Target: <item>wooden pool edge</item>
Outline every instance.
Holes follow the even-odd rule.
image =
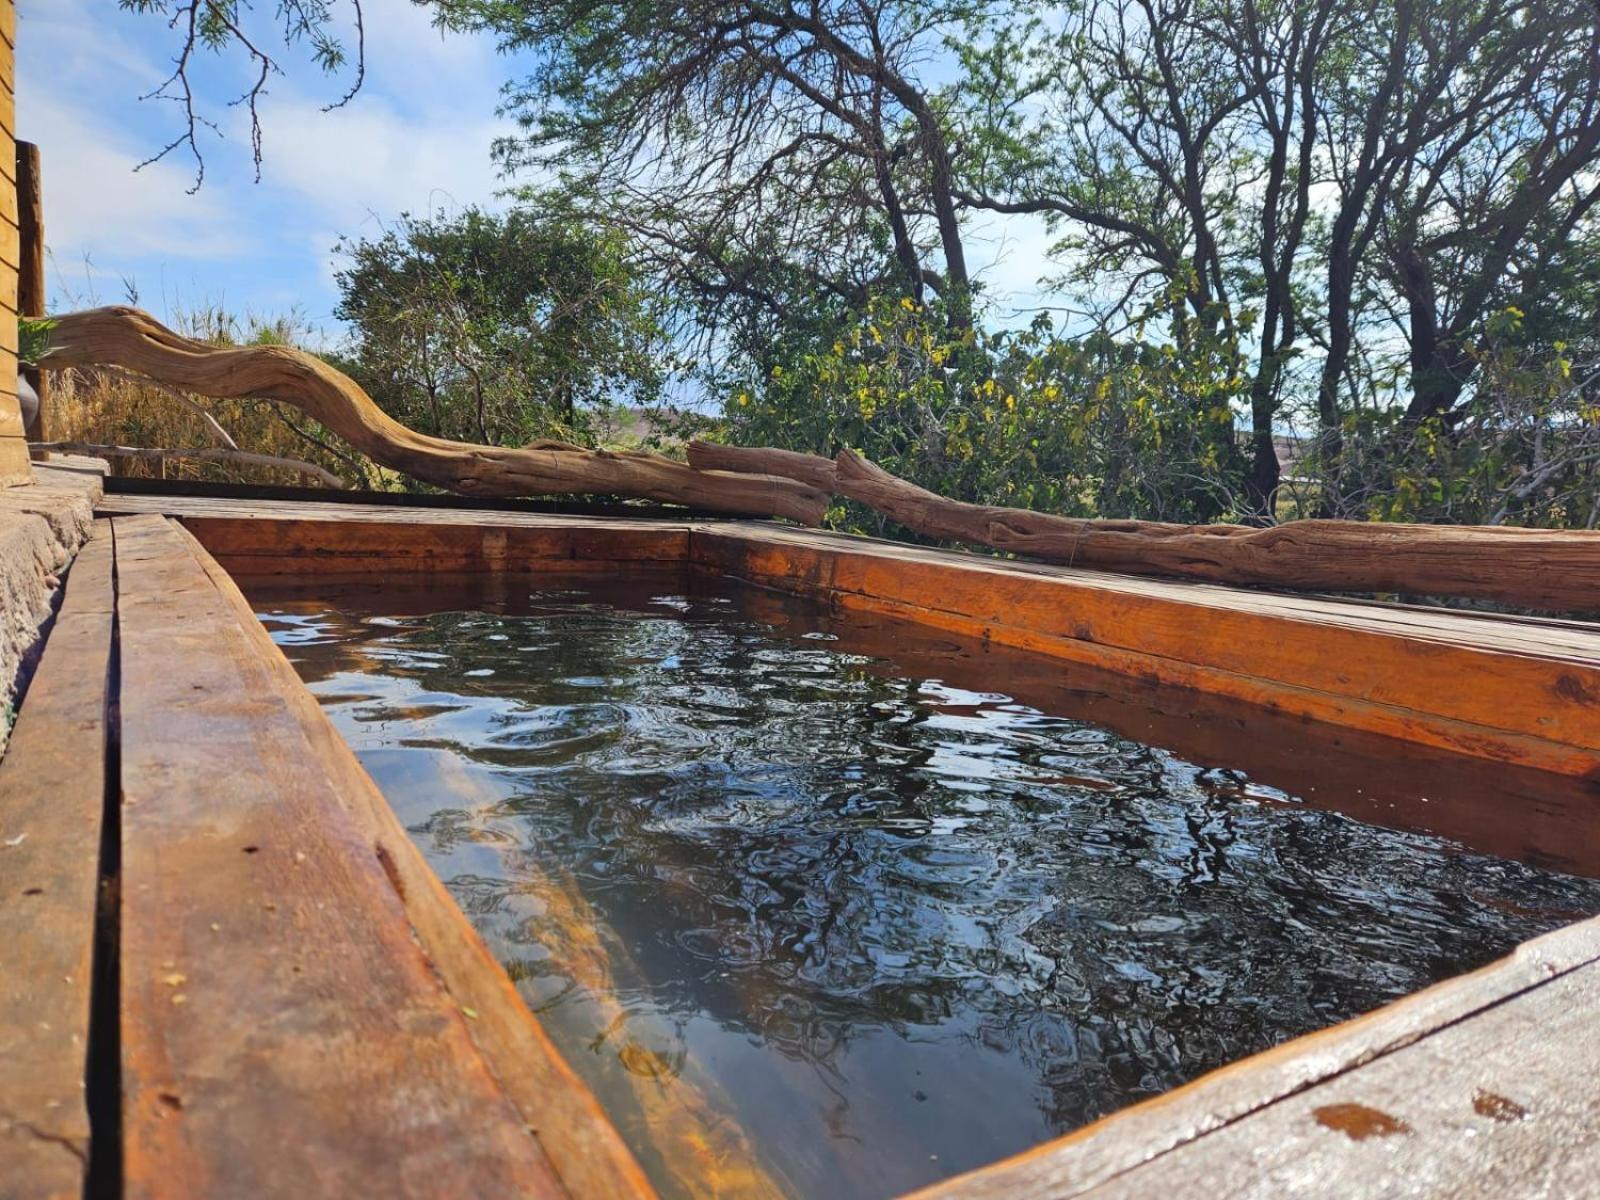
[[[458,572],[496,579],[546,572],[626,573],[643,565],[680,566],[818,600],[841,612],[879,613],[949,633],[1153,683],[1221,696],[1324,725],[1354,729],[1449,752],[1592,781],[1600,798],[1600,625],[1439,610],[1114,575],[795,529],[769,522],[681,522],[231,501],[190,498],[110,497],[116,511],[169,509],[231,573],[253,577]]]
[[[456,1004],[474,1011],[466,1027],[501,1088],[548,1045],[511,985],[405,834],[372,782],[259,624],[229,575],[384,570],[471,570],[507,573],[630,570],[630,564],[672,562],[827,601],[846,611],[881,611],[1068,661],[1087,661],[1140,675],[1189,669],[1188,683],[1257,688],[1254,698],[1312,719],[1307,682],[1286,682],[1282,656],[1265,676],[1131,648],[1124,623],[1153,620],[1170,650],[1188,622],[1222,611],[1228,636],[1262,637],[1261,630],[1329,629],[1339,654],[1397,652],[1422,678],[1374,698],[1357,694],[1361,678],[1327,648],[1305,661],[1310,680],[1347,679],[1320,711],[1375,723],[1392,736],[1593,779],[1595,746],[1555,741],[1519,717],[1550,694],[1583,711],[1597,668],[1584,638],[1563,623],[1488,622],[1508,635],[1497,647],[1476,618],[1429,618],[1407,635],[1359,605],[1310,600],[1228,609],[1226,596],[1037,568],[744,523],[601,523],[569,518],[507,523],[499,513],[410,536],[417,523],[388,509],[383,520],[274,512],[237,516],[177,514],[199,542],[188,547],[229,621],[246,631],[252,657],[278,692],[331,785],[341,816],[387,849],[393,890],[427,900],[405,910],[418,939],[455,942]],[[1504,1082],[1431,1081],[1417,1093],[1459,1107],[1475,1141],[1414,1113],[1370,1106],[1406,1128],[1402,1135],[1360,1139],[1319,1122],[1317,1099],[1384,1084],[1379,1075],[1488,1021],[1533,1008],[1532,1029],[1559,1029],[1557,1018],[1600,1016],[1600,920],[1590,920],[1527,943],[1505,959],[1369,1014],[1237,1063],[1067,1136],[918,1194],[943,1197],[1119,1195],[1363,1195],[1449,1167],[1426,1194],[1491,1194],[1475,1181],[1559,1148],[1563,1170],[1594,1170],[1595,1146],[1573,1140],[1575,1094],[1585,1105],[1597,1051],[1576,1038],[1529,1040],[1515,1046],[1543,1089],[1565,1085],[1572,1095],[1534,1096]],[[564,1195],[649,1194],[634,1164],[590,1094],[559,1065],[519,1110],[550,1101],[549,1080],[573,1117],[572,1139],[595,1138],[609,1164],[556,1173]],[[1463,670],[1484,674],[1521,698],[1499,728],[1406,706]],[[1318,1172],[1286,1178],[1267,1144],[1253,1157],[1219,1149],[1228,1139],[1269,1140],[1251,1131],[1290,1118],[1308,1141],[1279,1137],[1283,1149],[1319,1163]],[[1471,1098],[1478,1092],[1500,1098],[1539,1119],[1502,1120],[1476,1111]],[[497,1050],[482,1048],[485,1008],[513,1027]],[[133,1194],[186,1195],[174,1184]],[[1188,1183],[1156,1178],[1180,1164]],[[1569,711],[1557,731],[1583,730]]]

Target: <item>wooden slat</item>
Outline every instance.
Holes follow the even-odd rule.
[[[175,526],[149,517],[116,520],[122,728],[122,1050],[127,1196],[502,1195],[565,1196],[548,1159],[477,1053],[462,1009],[442,988],[373,849],[341,804],[326,765],[291,713],[273,670]]]
[[[26,443],[22,436],[0,435],[0,487],[30,484],[33,478]],[[20,416],[16,419],[20,425]]]
[[[332,778],[340,805],[390,877],[435,971],[458,1004],[477,1014],[468,1028],[482,1054],[555,1166],[568,1193],[579,1200],[649,1196],[653,1194],[641,1171],[595,1099],[559,1055],[507,976],[422,855],[356,757],[255,616],[254,610],[224,570],[185,532],[193,552],[255,650],[267,678],[266,687],[279,693],[316,757]]]
[[[1287,713],[1479,757],[1579,776],[1600,770],[1600,630],[1573,622],[1486,621],[1443,612],[1430,619],[1414,608],[1388,614],[1381,606],[1295,598],[1229,588],[1136,579],[1061,568],[1045,569],[873,541],[733,523],[694,528],[690,550],[697,566],[828,601],[845,609],[902,617],[960,635],[1279,709]]]
[[[1126,1109],[1063,1138],[917,1193],[920,1200],[1059,1200],[1088,1194],[1124,1178],[1149,1181],[1126,1194],[1194,1198],[1256,1193],[1234,1191],[1251,1183],[1259,1160],[1275,1155],[1282,1137],[1263,1131],[1245,1147],[1234,1141],[1231,1156],[1189,1153],[1287,1100],[1322,1093],[1333,1104],[1358,1095],[1370,1065],[1393,1059],[1414,1094],[1471,1107],[1473,1090],[1415,1069],[1415,1060],[1398,1056],[1423,1040],[1473,1022],[1559,978],[1582,972],[1580,990],[1566,997],[1572,1008],[1563,1028],[1552,1028],[1544,1056],[1592,1055],[1600,1041],[1589,1035],[1600,1016],[1600,993],[1594,978],[1600,959],[1600,918],[1523,943],[1513,954],[1478,971],[1429,988],[1375,1012],[1240,1061],[1153,1100]],[[1419,1196],[1569,1194],[1559,1191],[1504,1192],[1409,1189],[1400,1176],[1382,1193],[1348,1190],[1340,1175],[1313,1171],[1304,1178],[1304,1192],[1268,1191],[1262,1195],[1303,1194],[1334,1197],[1374,1194]],[[1592,1077],[1579,1057],[1563,1094],[1564,1107],[1587,1106],[1592,1120]],[[1188,1164],[1193,1178],[1163,1176],[1161,1180],[1138,1174],[1147,1164]],[[1551,1158],[1571,1150],[1566,1138],[1553,1134],[1544,1147]],[[1461,1155],[1461,1140],[1431,1146],[1433,1155]],[[1496,1080],[1510,1099],[1518,1095],[1497,1071],[1484,1078]],[[1486,1044],[1467,1051],[1454,1044],[1468,1059],[1484,1054]],[[1514,1043],[1519,1054],[1533,1053],[1526,1037]],[[1391,1063],[1378,1078],[1391,1078]]]
[[[101,522],[68,573],[62,603],[0,766],[0,1192],[10,1200],[80,1196],[83,1190],[90,1131],[84,1089],[89,1032],[91,972],[106,776],[108,688],[113,623],[112,558],[109,522]]]
[[[1274,1200],[1291,1195],[1359,1200],[1400,1195],[1458,1200],[1493,1200],[1513,1196],[1573,1197],[1594,1194],[1600,1183],[1600,1136],[1596,1136],[1595,1080],[1600,1073],[1600,966],[1592,963],[1429,1035],[1372,1064],[1276,1103],[1250,1117],[1086,1193],[1105,1200],[1161,1197],[1213,1200]]]
[[[226,518],[185,518],[185,524],[228,570],[241,576],[302,575],[309,569],[328,574],[365,575],[404,572],[470,572],[487,574],[559,569],[605,571],[630,563],[686,565],[688,536],[686,526],[640,528],[625,521],[508,523],[419,521],[410,513],[387,521],[269,520]]]

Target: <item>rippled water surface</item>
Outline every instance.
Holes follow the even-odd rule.
[[[1475,852],[1443,835],[1369,825],[1264,784],[1234,763],[1204,767],[1096,724],[1021,704],[998,667],[956,686],[876,654],[849,651],[821,615],[789,608],[774,629],[736,595],[610,589],[521,593],[474,612],[441,593],[420,604],[352,593],[331,603],[261,599],[263,617],[578,1070],[593,1085],[661,1187],[680,1194],[727,1188],[833,1198],[886,1196],[1011,1154],[1259,1049],[1356,1014],[1500,955],[1520,940],[1600,909],[1600,884]]]

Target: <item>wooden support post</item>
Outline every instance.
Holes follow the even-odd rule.
[[[18,401],[16,380],[18,249],[17,196],[13,171],[5,170],[14,164],[14,80],[15,0],[0,0],[0,488],[33,483]]]
[[[40,150],[36,144],[19,141],[16,145],[16,174],[20,254],[17,309],[21,317],[39,318],[46,314],[45,289],[45,251]],[[30,443],[50,441],[49,400],[49,379],[35,366],[25,366],[21,372],[37,394],[39,401],[37,414],[26,427],[25,436]],[[48,460],[48,450],[34,449],[29,456],[36,461]]]

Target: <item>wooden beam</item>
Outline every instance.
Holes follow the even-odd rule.
[[[782,516],[811,526],[820,522],[828,499],[813,488],[785,478],[699,471],[656,454],[590,450],[552,441],[514,449],[457,442],[418,433],[385,414],[353,380],[309,354],[284,346],[215,347],[180,336],[136,308],[104,308],[57,317],[42,365],[52,369],[106,365],[121,366],[202,396],[274,399],[305,412],[375,461],[413,477],[470,496],[516,496],[547,493],[601,493],[656,500],[739,514]]]
[[[18,141],[16,145],[16,177],[20,259],[18,277],[17,311],[20,317],[39,318],[46,314],[46,262],[40,149],[36,144]],[[48,442],[52,436],[49,410],[51,381],[35,365],[23,368],[23,374],[39,398],[38,412],[26,431],[27,441],[34,443]],[[48,460],[48,449],[33,448],[29,455],[35,460]]]
[[[90,1036],[91,976],[100,872],[102,819],[107,796],[107,739],[113,611],[111,523],[102,520],[70,569],[60,607],[0,767],[0,1008],[0,1189],[9,1200],[75,1199],[83,1194],[91,1138],[85,1091]]]
[[[542,1129],[531,1127],[479,1050],[473,1026],[487,1015],[445,986],[436,959],[419,942],[402,893],[424,886],[394,874],[398,848],[375,844],[348,789],[363,778],[333,755],[335,738],[319,733],[260,626],[204,567],[191,540],[162,517],[116,518],[122,693],[122,1046],[126,1182],[128,1196],[486,1195],[575,1196],[549,1159]],[[608,1126],[600,1124],[593,1143],[608,1145]]]
[[[779,450],[736,448],[690,443],[690,464],[786,474],[870,507],[918,534],[1087,568],[1247,586],[1316,591],[1390,593],[1487,600],[1525,608],[1583,613],[1600,611],[1600,532],[1319,520],[1294,521],[1267,529],[1225,524],[1193,525],[1127,520],[1089,520],[951,500],[899,478],[845,449],[833,461]]]
[[[978,642],[992,642],[1173,687],[1206,692],[1310,719],[1481,758],[1581,777],[1600,774],[1600,628],[1585,623],[1511,618],[1292,596],[1012,562],[852,537],[741,523],[694,525],[690,552],[697,567],[827,602],[842,611],[899,617]]]

